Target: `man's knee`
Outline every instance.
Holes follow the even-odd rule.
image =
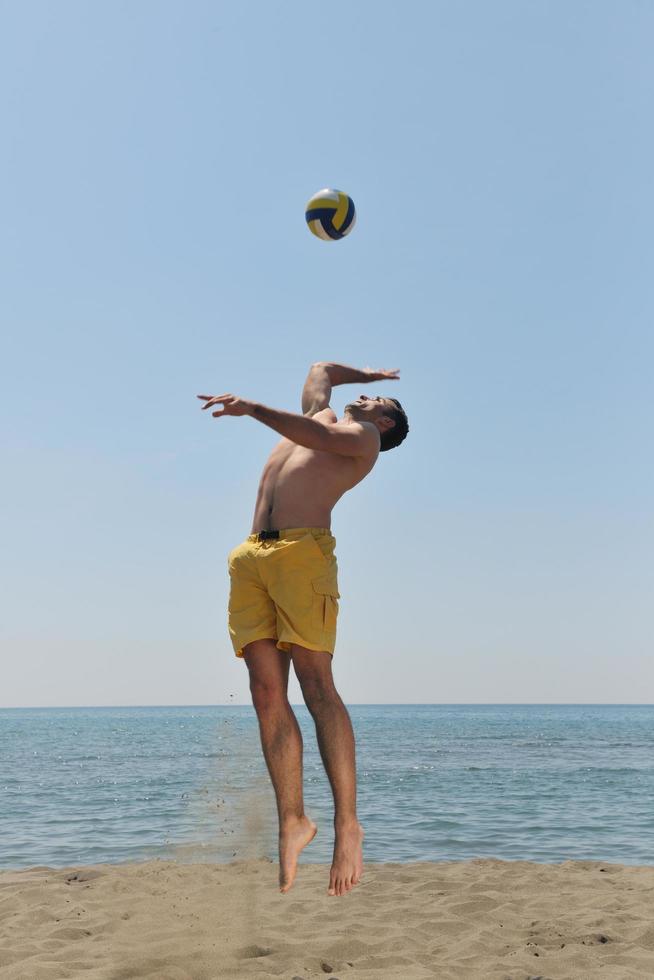
[[[257,713],[264,711],[274,710],[287,703],[287,691],[285,685],[278,680],[267,677],[259,677],[250,673],[250,690],[253,704]]]
[[[275,708],[287,702],[287,689],[290,658],[287,653],[277,650],[274,639],[266,639],[251,642],[244,649],[244,654],[249,673],[250,689],[254,706],[257,712]]]
[[[317,711],[336,702],[340,701],[340,697],[337,692],[332,679],[320,674],[306,674],[298,678],[304,699],[307,706],[311,712]]]
[[[310,711],[321,706],[340,699],[334,684],[331,667],[332,657],[327,651],[314,651],[294,644],[291,649],[291,654],[294,670],[301,688],[305,702]]]

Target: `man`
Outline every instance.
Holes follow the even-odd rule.
[[[213,417],[249,415],[284,436],[269,457],[260,480],[251,535],[228,555],[230,577],[229,628],[236,655],[244,658],[249,671],[251,695],[258,718],[263,751],[276,796],[279,821],[280,892],[288,892],[295,878],[300,851],[315,837],[317,826],[304,814],[302,774],[302,736],[286,695],[291,660],[316,728],[318,744],[334,797],[335,844],[327,894],[342,896],[359,882],[363,868],[362,851],[363,831],[356,814],[355,743],[350,717],[333,683],[331,662],[335,644],[338,597],[335,541],[330,532],[332,508],[343,494],[364,479],[374,466],[380,453],[398,445],[408,433],[408,422],[400,403],[392,398],[361,396],[346,406],[343,419],[338,420],[329,405],[332,385],[399,379],[399,371],[360,370],[321,361],[311,367],[302,393],[302,416],[277,410],[227,394],[219,396],[200,395],[205,410],[218,405]]]

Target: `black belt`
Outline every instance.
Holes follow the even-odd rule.
[[[276,539],[279,539],[280,534],[280,530],[265,530],[258,532],[258,540],[260,541]]]

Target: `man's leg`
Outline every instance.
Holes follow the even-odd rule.
[[[307,705],[315,723],[320,752],[334,796],[335,814],[335,844],[328,891],[329,895],[342,895],[358,883],[363,871],[362,845],[364,833],[356,814],[356,775],[354,735],[349,715],[334,685],[331,667],[332,656],[327,652],[315,652],[294,644],[291,649],[293,664]]]
[[[275,792],[279,821],[280,891],[289,891],[295,877],[299,853],[315,836],[317,827],[304,813],[302,775],[302,736],[295,716],[288,701],[287,694],[290,654],[277,649],[274,639],[264,639],[245,645],[244,656],[250,674],[250,688],[259,723],[263,752]]]

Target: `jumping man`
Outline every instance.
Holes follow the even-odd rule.
[[[379,454],[400,444],[408,432],[408,420],[398,400],[363,395],[347,405],[340,421],[329,405],[332,385],[399,379],[399,371],[360,370],[321,361],[311,366],[302,394],[302,415],[284,412],[228,394],[218,396],[200,395],[205,410],[219,405],[213,417],[250,415],[284,437],[272,451],[260,478],[251,535],[230,553],[229,629],[236,656],[244,658],[249,671],[250,688],[259,723],[263,751],[276,796],[279,821],[280,892],[288,892],[295,878],[299,853],[315,836],[317,827],[303,811],[302,735],[286,695],[291,660],[316,729],[319,748],[334,798],[335,844],[327,894],[342,896],[358,883],[363,872],[362,843],[364,834],[356,813],[355,743],[350,717],[334,685],[331,663],[335,645],[338,596],[335,540],[330,531],[332,509],[338,500],[372,471]]]

